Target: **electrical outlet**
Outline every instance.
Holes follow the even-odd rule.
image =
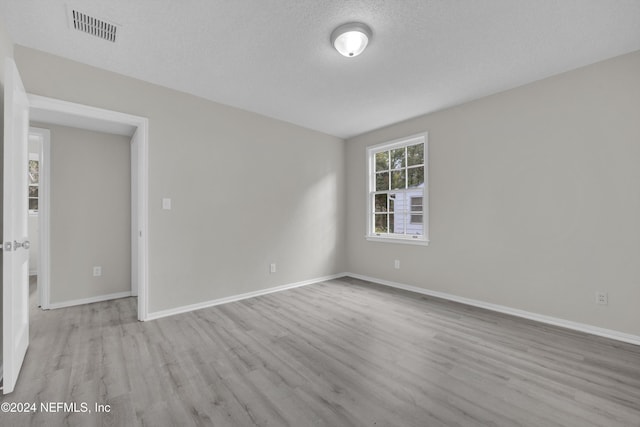
[[[396,269],[400,269],[400,260],[395,259],[397,260],[394,261],[394,268]]]
[[[270,273],[276,273],[276,265],[275,263],[271,263],[270,266]]]
[[[596,303],[599,305],[608,305],[608,294],[605,292],[596,292]]]
[[[102,270],[101,266],[94,266],[93,269],[93,276],[96,277],[101,276],[102,274]]]

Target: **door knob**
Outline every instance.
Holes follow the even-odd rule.
[[[21,243],[16,241],[14,241],[14,246],[13,244],[14,250],[15,250],[21,247],[22,247],[26,250],[28,250],[30,247],[30,241],[26,240],[25,241]]]

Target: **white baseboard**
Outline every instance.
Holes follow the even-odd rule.
[[[634,335],[581,323],[535,313],[500,305],[485,302],[478,300],[461,297],[450,294],[395,282],[352,273],[346,273],[343,275],[387,286],[457,302],[493,311],[507,314],[552,325],[612,339],[636,345],[640,345],[640,336]]]
[[[341,277],[345,277],[346,273],[341,273],[332,275],[311,279],[294,283],[282,285],[262,290],[245,293],[222,298],[178,307],[149,313],[145,320],[152,320],[174,315],[193,311],[218,305],[255,297],[281,291],[308,285]]]
[[[132,296],[130,290],[125,292],[121,292],[82,299],[73,300],[61,302],[53,303],[49,304],[45,309],[56,309],[79,305],[94,303],[99,302],[116,299],[123,298]]]

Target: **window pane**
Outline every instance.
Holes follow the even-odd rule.
[[[29,210],[37,210],[38,208],[38,199],[29,199]]]
[[[38,184],[39,180],[39,176],[38,172],[29,172],[28,176],[29,180],[29,184]]]
[[[391,173],[391,189],[402,189],[406,188],[406,183],[405,179],[406,175],[406,169],[401,169],[403,170],[393,171]]]
[[[374,208],[375,212],[387,212],[387,194],[378,194],[373,197],[375,197]]]
[[[424,162],[424,144],[420,143],[421,144],[412,145],[407,147],[407,162],[409,166],[423,164]]]
[[[389,190],[389,173],[387,172],[383,172],[381,173],[377,173],[376,176],[376,187],[375,191],[384,191]]]
[[[405,167],[406,163],[405,160],[405,147],[397,149],[391,150],[391,169],[397,169]]]
[[[375,157],[376,163],[376,171],[381,171],[390,169],[389,168],[389,152],[387,151],[383,151],[385,152],[376,153]]]
[[[37,198],[38,196],[38,186],[29,186],[28,189],[29,189],[28,193],[28,197],[31,198]]]
[[[420,185],[424,184],[424,166],[419,166],[421,167],[416,167],[407,169],[408,177],[408,187],[411,188],[419,187]]]
[[[376,233],[386,233],[388,232],[388,228],[387,223],[388,215],[386,214],[375,214],[375,218],[374,227]]]
[[[416,232],[421,232],[423,226],[419,225],[412,225],[410,222],[410,216],[408,212],[396,212],[394,216],[393,226],[393,233],[398,234],[410,234],[408,235],[416,234]]]
[[[412,214],[411,217],[411,224],[422,224],[422,215],[420,214]]]
[[[29,184],[37,184],[39,179],[39,162],[36,160],[29,160],[29,168],[28,172],[29,178]]]
[[[404,233],[404,227],[403,212],[405,211],[406,197],[404,193],[390,193],[389,196],[389,233]]]

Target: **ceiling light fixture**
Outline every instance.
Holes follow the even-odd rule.
[[[331,33],[331,43],[339,53],[346,57],[355,57],[362,53],[367,46],[371,39],[372,35],[371,29],[366,24],[353,22],[345,24],[338,27]]]

